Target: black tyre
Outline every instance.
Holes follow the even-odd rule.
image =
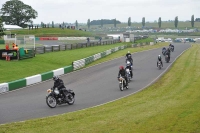
[[[68,102],[66,102],[70,105],[73,105],[75,101],[75,98],[73,94],[69,93],[68,96]]]
[[[47,105],[51,108],[55,108],[57,106],[57,102],[56,98],[50,95],[46,97],[46,101]]]
[[[124,90],[123,85],[121,82],[119,85],[120,90],[123,91]]]

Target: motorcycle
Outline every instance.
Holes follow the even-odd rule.
[[[158,68],[161,69],[161,62],[159,60],[158,64]]]
[[[170,60],[168,55],[166,53],[165,57],[165,61],[168,63],[169,63],[169,59]]]
[[[129,83],[131,79],[131,72],[130,74],[131,69],[130,71],[127,67],[126,70],[126,75]]]
[[[128,88],[126,85],[126,81],[125,78],[124,78],[120,76],[119,79],[119,87],[121,91],[123,91],[126,86],[126,88],[127,90]]]
[[[57,105],[66,104],[66,103],[70,105],[73,105],[75,101],[75,92],[74,94],[73,90],[64,88],[59,91],[56,87],[55,89],[51,88],[52,89],[48,89],[47,92],[48,93],[46,97],[46,101],[47,105],[51,108],[55,108]],[[62,92],[64,93],[61,93]]]

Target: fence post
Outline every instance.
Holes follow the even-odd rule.
[[[53,45],[52,48],[52,53],[54,50],[53,49]]]
[[[46,53],[46,47],[44,45],[44,53]]]
[[[59,45],[59,51],[61,51],[61,45]]]

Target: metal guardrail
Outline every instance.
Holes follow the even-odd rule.
[[[97,46],[101,45],[105,45],[114,44],[120,42],[119,40],[108,40],[106,41],[99,41],[83,43],[67,44],[56,45],[46,46],[48,45],[44,46],[36,47],[35,49],[35,53],[38,54],[49,53],[47,52],[61,51],[75,49],[87,47]]]

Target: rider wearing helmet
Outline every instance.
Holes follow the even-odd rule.
[[[158,68],[158,62],[160,61],[163,68],[163,65],[161,55],[158,55],[157,66]]]
[[[130,70],[131,77],[132,79],[133,74],[132,73],[132,69],[131,64],[128,60],[126,66],[125,70],[128,69]]]
[[[129,61],[130,61],[132,66],[133,62],[132,56],[129,50],[128,53],[126,55],[126,62]]]
[[[165,53],[165,55],[168,55],[170,61],[170,49],[168,47]]]
[[[55,89],[56,88],[62,93],[64,92],[59,90],[62,90],[60,89],[66,88],[64,85],[64,83],[62,79],[61,79],[57,76],[53,76],[54,84],[53,88]],[[64,96],[65,96],[65,95],[64,94]]]
[[[174,44],[173,46],[170,42],[169,47],[170,48],[171,46],[174,50]]]
[[[126,72],[123,66],[121,66],[119,67],[118,80],[120,76],[124,78],[126,81],[126,86],[128,89],[128,80],[126,74]]]
[[[166,49],[164,46],[162,49],[162,54],[165,55]]]

